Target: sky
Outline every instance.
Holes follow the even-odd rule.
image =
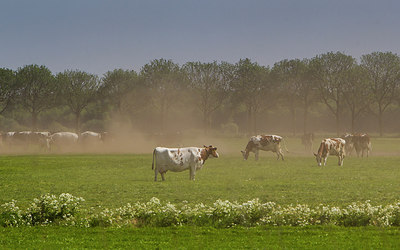
[[[146,0],[140,1],[128,0],[0,0],[0,68],[10,68],[16,70],[20,67],[31,64],[45,65],[54,73],[70,70],[80,70],[101,76],[108,71],[121,68],[139,71],[146,64],[155,59],[170,59],[180,65],[190,61],[212,62],[212,61],[236,63],[242,58],[248,58],[262,65],[271,67],[280,60],[310,58],[323,53],[340,51],[359,59],[361,55],[368,54],[376,51],[400,53],[400,1],[390,0],[335,0],[241,0]]]

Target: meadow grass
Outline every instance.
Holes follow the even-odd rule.
[[[370,200],[372,204],[386,204],[400,199],[400,173],[399,169],[400,157],[392,156],[363,158],[346,157],[344,167],[338,167],[336,157],[329,157],[327,167],[317,167],[314,159],[310,157],[287,157],[285,161],[277,161],[274,156],[264,154],[258,162],[251,159],[244,161],[239,157],[222,155],[219,159],[209,159],[202,170],[197,172],[195,181],[189,181],[189,172],[167,173],[165,181],[154,182],[154,173],[151,169],[151,155],[57,155],[1,156],[0,161],[0,204],[14,199],[24,204],[46,193],[58,194],[66,192],[86,199],[85,207],[101,206],[112,208],[139,201],[144,202],[156,197],[162,201],[176,203],[182,202],[211,204],[218,199],[242,202],[258,197],[262,202],[273,201],[281,205],[297,203],[315,205],[322,203],[332,205],[346,205],[352,202]]]
[[[281,205],[298,203],[312,205],[325,204],[339,206],[345,206],[353,202],[371,200],[372,205],[384,205],[400,200],[400,158],[399,151],[400,140],[395,138],[373,140],[374,150],[370,158],[346,157],[343,168],[338,166],[336,157],[329,157],[327,167],[318,167],[310,152],[304,152],[298,140],[287,138],[288,150],[285,161],[277,161],[275,155],[269,152],[260,152],[260,160],[256,162],[253,154],[246,162],[241,158],[239,150],[247,140],[242,139],[227,139],[224,143],[234,146],[219,149],[220,159],[208,159],[202,170],[197,172],[195,181],[189,181],[189,172],[174,173],[168,172],[165,181],[154,182],[154,173],[151,169],[152,154],[74,155],[1,155],[0,160],[0,204],[17,199],[21,207],[27,206],[33,199],[47,193],[55,194],[66,193],[85,198],[84,207],[100,207],[115,208],[138,201],[145,202],[156,196],[163,202],[180,203],[186,201],[191,204],[203,203],[211,204],[218,199],[242,202],[257,198],[263,202],[272,201]],[[399,248],[399,228],[386,229],[369,227],[353,228],[323,226],[301,227],[266,227],[219,229],[206,227],[134,228],[93,228],[87,229],[70,227],[51,226],[47,227],[0,228],[0,246],[7,248],[37,248],[68,247],[113,248],[117,247],[164,248],[319,248]]]
[[[72,248],[107,249],[123,248],[128,249],[244,249],[248,248],[255,249],[374,249],[398,249],[400,245],[400,228],[385,229],[373,227],[358,227],[348,228],[328,226],[314,226],[312,227],[265,227],[218,229],[207,227],[178,227],[156,228],[152,227],[138,228],[80,228],[68,227],[0,228],[0,247],[10,249],[49,249]]]

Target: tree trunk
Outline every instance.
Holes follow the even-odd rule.
[[[378,116],[379,124],[379,132],[381,138],[383,135],[383,113],[380,109],[379,111],[379,118]]]
[[[307,120],[308,122],[308,104],[306,104],[304,108],[303,123],[303,131],[305,135],[308,131]]]
[[[37,131],[37,120],[38,114],[35,112],[33,112],[32,115],[32,131]]]
[[[75,116],[76,119],[75,124],[75,130],[78,135],[80,134],[80,118],[81,112],[76,112],[75,114],[76,118]]]
[[[252,122],[252,111],[251,107],[248,107],[247,112],[247,129],[246,129],[248,134],[250,134],[252,129],[251,122],[252,124],[251,120]]]
[[[203,118],[204,134],[207,135],[208,135],[209,125],[209,119],[207,113],[207,112],[205,109],[203,112]]]
[[[293,136],[296,136],[296,119],[297,121],[296,116],[296,109],[293,103],[291,106],[292,122],[292,130]]]

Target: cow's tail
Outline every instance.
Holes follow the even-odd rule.
[[[152,167],[152,171],[154,168],[154,163],[155,157],[156,149],[153,150],[153,154]]]

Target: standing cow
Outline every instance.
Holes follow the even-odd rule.
[[[84,146],[97,146],[102,142],[101,138],[101,134],[99,133],[94,132],[90,131],[86,131],[82,133],[81,133],[79,137],[79,142]]]
[[[323,139],[318,150],[317,154],[314,153],[314,155],[318,164],[318,166],[321,166],[323,160],[323,165],[326,166],[327,159],[329,155],[334,155],[338,156],[338,165],[341,166],[343,165],[343,161],[345,156],[345,145],[346,143],[344,139],[340,138],[326,138],[328,139]]]
[[[354,147],[358,157],[360,157],[359,156],[361,152],[361,156],[364,157],[364,152],[366,152],[366,156],[368,157],[371,149],[372,147],[370,140],[370,138],[368,134],[356,134],[354,135],[353,136],[353,141]]]
[[[50,138],[50,147],[52,150],[55,146],[56,147],[59,149],[72,148],[76,147],[76,145],[78,141],[78,136],[76,133],[70,132],[58,132],[53,134],[52,134]]]
[[[280,146],[281,141],[283,141],[283,137],[276,135],[259,135],[255,136],[252,136],[249,141],[245,149],[245,151],[241,151],[241,152],[243,156],[244,160],[247,160],[250,153],[251,152],[255,153],[255,160],[257,161],[259,157],[259,150],[276,152],[277,156],[278,161],[281,156],[282,161],[283,159],[284,161],[284,156]]]
[[[180,172],[189,169],[190,171],[190,180],[195,180],[195,176],[196,170],[200,170],[209,156],[213,156],[215,158],[219,157],[218,153],[216,152],[217,148],[210,145],[209,147],[205,146],[202,148],[196,147],[174,148],[156,147],[153,152],[153,157],[152,168],[155,172],[155,176],[154,180],[157,181],[157,176],[160,172],[163,182],[165,179],[164,174],[169,170],[173,172]]]

